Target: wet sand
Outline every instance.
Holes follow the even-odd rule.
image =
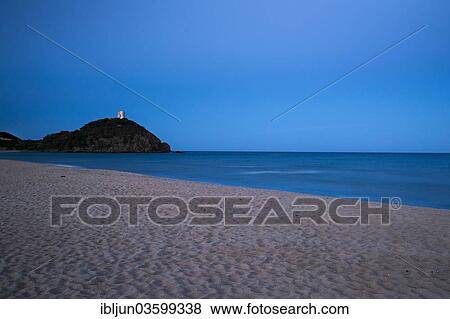
[[[105,227],[92,227],[70,218],[60,227],[50,227],[50,195],[142,195],[151,196],[172,195],[188,198],[195,196],[255,196],[256,206],[270,196],[279,197],[287,206],[299,194],[266,190],[224,186],[152,177],[130,173],[101,170],[92,170],[1,160],[0,167],[0,297],[5,298],[450,298],[450,210],[405,206],[393,213],[390,225],[359,225],[353,226],[333,225],[317,226],[311,223],[285,226],[225,226],[221,224],[210,226],[192,226],[184,224],[170,227],[155,225],[142,215],[138,226],[128,226],[126,213],[116,224]]]

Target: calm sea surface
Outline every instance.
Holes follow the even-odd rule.
[[[333,196],[368,197],[373,201],[383,197],[400,197],[405,204],[443,208],[450,209],[450,154],[392,154],[370,153],[287,153],[231,152],[193,152],[162,154],[150,154],[134,153],[122,154],[58,153],[0,152],[0,159],[7,159],[75,166],[84,168],[107,169],[133,172],[142,174],[231,185],[272,189]]]

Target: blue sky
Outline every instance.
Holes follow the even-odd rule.
[[[75,129],[92,120],[115,116],[118,109],[124,109],[128,117],[140,123],[179,150],[330,151],[450,152],[450,3],[446,1],[144,1],[44,1],[2,1],[0,5],[0,130],[8,131],[23,138],[40,138],[51,132]],[[429,26],[414,36],[275,122],[270,121],[274,116],[423,25]],[[27,23],[162,106],[182,120],[177,122],[28,29]]]

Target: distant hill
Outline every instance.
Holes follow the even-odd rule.
[[[0,150],[3,150],[14,149],[21,140],[21,139],[7,132],[0,132]]]
[[[74,131],[63,131],[45,136],[42,140],[21,140],[13,135],[2,131],[0,147],[7,149],[53,152],[108,152],[112,153],[133,152],[171,152],[170,145],[164,142],[140,125],[131,120],[114,118],[110,119],[107,118],[91,122]],[[6,142],[8,138],[10,138],[8,146]],[[1,145],[5,142],[5,146]]]
[[[0,139],[1,141],[5,140],[14,141],[20,141],[21,139],[7,132],[0,132]]]

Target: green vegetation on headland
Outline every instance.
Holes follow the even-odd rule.
[[[171,152],[170,145],[162,141],[157,137],[142,126],[128,119],[106,118],[88,123],[79,129],[74,131],[63,131],[45,136],[42,140],[23,140],[7,132],[0,132],[0,150],[7,150],[41,151],[46,152],[107,152],[111,153],[134,152]]]

